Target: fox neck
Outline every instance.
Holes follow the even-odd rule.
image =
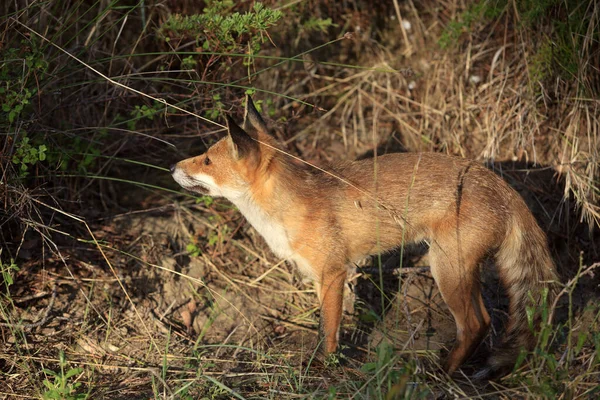
[[[263,237],[273,252],[279,257],[286,259],[293,258],[294,252],[290,243],[290,234],[283,223],[281,212],[287,209],[284,203],[290,203],[285,199],[289,195],[279,181],[277,174],[268,174],[266,177],[260,178],[256,185],[251,185],[243,192],[239,192],[235,195],[226,196],[239,210],[248,221]]]

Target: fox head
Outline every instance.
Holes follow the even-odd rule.
[[[227,115],[227,135],[212,146],[203,154],[179,162],[171,166],[172,176],[183,188],[201,194],[216,197],[225,197],[231,200],[246,194],[251,186],[266,170],[275,153],[276,142],[268,133],[266,125],[249,96],[247,95],[243,126],[238,126],[232,118]]]

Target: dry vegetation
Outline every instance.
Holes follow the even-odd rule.
[[[262,9],[252,1],[15,1],[3,3],[0,23],[1,181],[0,398],[351,398],[514,397],[591,398],[598,396],[600,341],[598,291],[600,167],[600,70],[600,6],[592,0],[484,0],[471,3],[444,1],[265,1]],[[272,256],[259,236],[227,202],[194,197],[181,192],[168,173],[168,164],[200,152],[222,135],[223,112],[239,115],[244,92],[253,92],[275,133],[291,153],[317,163],[392,151],[437,151],[474,158],[488,164],[522,194],[547,233],[564,286],[559,303],[540,306],[555,314],[555,325],[541,329],[538,348],[508,376],[496,382],[473,382],[468,378],[482,360],[476,357],[454,381],[439,371],[439,358],[453,339],[454,324],[435,289],[421,248],[405,253],[402,270],[396,255],[365,261],[366,267],[355,271],[348,291],[341,363],[318,371],[310,368],[318,318],[315,295],[290,266]],[[501,330],[506,306],[493,274],[488,274],[486,301],[493,310],[494,330]]]

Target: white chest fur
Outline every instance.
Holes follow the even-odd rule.
[[[277,221],[266,213],[248,196],[241,196],[235,197],[229,198],[238,208],[243,215],[251,224],[263,237],[275,255],[285,260],[295,262],[301,273],[307,278],[311,280],[317,279],[308,261],[303,257],[295,252],[290,245],[289,236],[284,227]]]
[[[279,257],[286,259],[292,259],[294,252],[290,244],[288,234],[281,224],[263,211],[252,199],[247,196],[242,196],[232,201],[244,216],[263,237],[273,252]]]

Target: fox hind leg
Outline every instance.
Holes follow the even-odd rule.
[[[467,248],[461,250],[455,238],[445,242],[438,240],[431,248],[429,254],[432,274],[443,298],[453,315],[457,329],[456,341],[443,365],[444,370],[450,375],[455,372],[458,368],[474,351],[486,335],[490,324],[490,318],[484,305],[482,297],[478,274],[478,263],[480,256],[483,252]]]

